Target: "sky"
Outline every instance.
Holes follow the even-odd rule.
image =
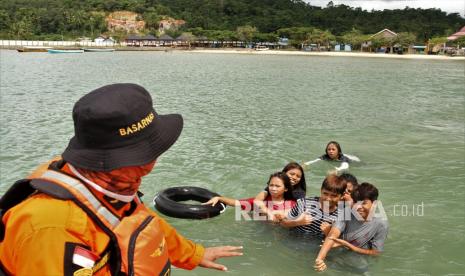
[[[413,8],[421,8],[425,9],[432,8],[438,8],[444,11],[449,13],[456,12],[460,14],[461,16],[465,16],[465,0],[344,0],[346,1],[333,0],[334,5],[342,4],[353,7],[360,7],[365,10],[371,11],[373,9],[377,10],[392,9],[402,9],[406,6]],[[304,0],[314,6],[320,6],[325,7],[330,0]]]

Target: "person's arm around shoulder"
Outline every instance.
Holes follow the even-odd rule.
[[[350,250],[360,254],[369,255],[375,256],[380,254],[381,252],[375,249],[366,249],[358,247],[342,239],[336,238],[330,238],[335,242],[345,247]]]
[[[370,240],[371,249],[366,249],[355,246],[344,240],[338,239],[334,239],[335,241],[336,242],[349,249],[357,253],[367,255],[376,256],[381,254],[384,248],[384,242],[387,236],[388,230],[388,226],[387,221],[380,221],[379,223],[375,234],[371,241]]]
[[[170,260],[175,266],[186,269],[192,269],[198,266],[225,271],[228,269],[224,266],[215,262],[218,258],[236,256],[240,256],[243,254],[238,250],[242,250],[242,246],[229,246],[209,247],[205,248],[201,245],[193,242],[183,237],[182,235],[178,234],[176,230],[164,220],[156,216],[164,233],[169,252]]]

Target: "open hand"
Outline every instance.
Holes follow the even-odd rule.
[[[213,247],[205,248],[204,256],[203,257],[199,265],[206,268],[215,269],[225,271],[227,271],[227,267],[224,266],[215,262],[216,259],[224,257],[239,256],[243,255],[243,253],[239,251],[244,247],[240,246],[220,246],[218,247]]]

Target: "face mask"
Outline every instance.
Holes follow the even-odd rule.
[[[69,164],[71,171],[79,178],[97,190],[110,197],[126,202],[132,201],[140,186],[141,178],[149,173],[153,168],[156,162],[154,161],[148,164],[140,166],[123,167],[109,172],[98,172],[85,169],[75,168]]]

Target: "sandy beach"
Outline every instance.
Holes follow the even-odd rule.
[[[440,60],[465,60],[464,56],[455,57],[440,55],[405,54],[401,55],[395,54],[373,53],[349,52],[312,52],[300,51],[278,50],[258,51],[250,49],[194,49],[192,50],[186,50],[186,52],[201,53],[228,54],[239,54],[262,55],[285,55],[308,56],[317,56],[340,57],[352,57],[375,58],[384,58],[407,59],[417,59]]]

